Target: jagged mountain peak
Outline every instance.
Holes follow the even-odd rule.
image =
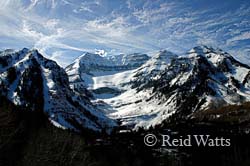
[[[150,58],[145,54],[134,54],[102,57],[97,54],[86,53],[78,58],[75,62],[65,69],[69,77],[69,82],[65,71],[58,66],[55,62],[43,58],[38,52],[30,51],[23,51],[18,58],[12,58],[12,60],[7,60],[9,66],[13,66],[20,71],[21,68],[29,69],[22,77],[22,72],[17,72],[21,80],[26,80],[26,78],[34,78],[30,71],[30,68],[37,71],[38,75],[40,70],[42,77],[35,76],[42,79],[47,90],[42,92],[48,96],[43,100],[46,104],[46,109],[50,114],[51,121],[61,124],[66,124],[70,128],[75,128],[71,124],[78,124],[90,126],[94,129],[99,130],[103,121],[107,126],[113,126],[106,124],[109,122],[103,114],[97,111],[102,109],[110,118],[121,119],[123,125],[130,125],[135,128],[140,126],[147,127],[160,124],[171,116],[184,117],[192,117],[194,112],[215,108],[225,105],[238,104],[243,102],[250,101],[250,67],[238,61],[228,53],[221,50],[205,46],[196,46],[184,56],[178,56],[166,50],[160,51]],[[22,88],[18,91],[14,90],[7,92],[10,99],[18,103],[30,100],[25,96],[19,95],[20,91],[25,94],[28,89]],[[10,89],[14,88],[15,77],[9,77],[2,85]],[[64,113],[55,113],[55,110],[64,110],[65,108],[70,110],[70,123]],[[6,72],[8,67],[1,67],[1,78],[5,78],[7,74]],[[90,99],[88,93],[92,93],[93,98]],[[11,57],[18,57],[15,52]],[[91,104],[94,99],[96,105]],[[0,62],[2,62],[1,57],[5,57],[0,55]],[[42,93],[38,91],[34,93],[38,94]],[[47,101],[53,102],[49,105]],[[83,123],[84,118],[87,122]],[[58,106],[58,103],[64,107]],[[47,100],[49,98],[54,100]]]
[[[195,47],[188,52],[188,57],[192,58],[204,58],[209,62],[216,67],[221,69],[221,70],[229,72],[230,70],[231,72],[234,67],[232,66],[241,66],[245,68],[249,68],[249,66],[242,63],[235,59],[233,56],[226,52],[220,49],[219,48],[215,49],[211,47],[205,46],[198,46],[196,47]]]
[[[24,49],[10,54],[6,53],[4,56],[0,56],[0,93],[7,98],[13,103],[27,110],[34,111],[42,110],[53,124],[59,127],[80,131],[84,129],[90,129],[96,131],[102,131],[104,128],[108,130],[116,125],[114,121],[109,119],[97,108],[91,103],[89,98],[85,93],[81,94],[74,93],[70,88],[67,74],[57,63],[44,57],[36,50],[28,50]]]
[[[199,45],[194,47],[189,51],[187,52],[192,53],[194,52],[202,54],[204,53],[215,52],[220,53],[218,52],[223,52],[221,49],[217,48],[216,49],[212,47],[204,45]]]
[[[188,56],[192,57],[193,56],[206,56],[208,58],[218,58],[216,59],[231,57],[231,55],[229,55],[226,51],[225,53],[222,49],[216,48],[216,49],[212,47],[204,46],[206,45],[200,45],[202,46],[197,46],[193,48],[189,51],[188,52]]]
[[[84,53],[75,60],[84,60],[85,58],[89,59],[90,58],[99,57],[97,58],[102,57],[98,54],[87,52]]]
[[[83,65],[95,65],[106,66],[110,66],[111,64],[107,59],[103,57],[98,54],[86,52],[87,53],[85,53],[79,57],[77,58],[75,62],[78,63],[82,64]]]
[[[224,105],[239,104],[250,100],[250,81],[249,76],[250,70],[249,66],[245,65],[238,61],[229,54],[221,50],[211,48],[204,46],[195,47],[195,48],[184,56],[175,57],[167,64],[163,65],[163,61],[154,61],[153,58],[146,63],[136,71],[131,84],[132,90],[128,90],[122,97],[117,97],[119,102],[114,99],[110,101],[111,104],[118,108],[118,112],[111,115],[121,117],[125,116],[124,120],[124,124],[128,124],[138,126],[150,127],[152,125],[160,124],[166,120],[171,116],[175,116],[179,118],[186,118],[191,117],[194,112],[220,107]],[[130,108],[130,111],[125,112],[126,108]],[[135,99],[136,105],[132,104]],[[127,99],[129,95],[131,99]]]
[[[65,68],[66,72],[68,73],[71,86],[75,91],[81,91],[82,87],[88,88],[92,88],[95,83],[95,77],[103,76],[107,75],[111,75],[115,73],[123,72],[136,69],[137,68],[141,66],[147,61],[151,58],[148,55],[139,53],[129,54],[124,54],[108,56],[103,57],[97,54],[93,54],[87,53],[77,58],[75,62]]]
[[[176,55],[174,53],[168,50],[164,49],[162,50],[161,50],[156,54],[159,55],[174,55],[172,54]]]
[[[152,55],[152,59],[157,59],[161,61],[163,61],[167,63],[169,63],[171,60],[172,59],[177,57],[177,55],[167,50],[162,50],[160,51],[156,54],[153,56]]]
[[[133,82],[135,80],[140,80],[140,82],[146,82],[151,79],[153,79],[159,75],[159,73],[164,72],[169,64],[172,60],[178,57],[177,55],[169,51],[165,50],[162,50],[160,51],[154,55],[146,62],[140,67],[136,70],[133,78]],[[132,87],[134,87],[133,85]]]

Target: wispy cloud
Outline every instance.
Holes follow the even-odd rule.
[[[26,47],[34,47],[38,49],[46,55],[51,57],[56,60],[62,65],[68,64],[77,56],[86,51],[94,52],[97,50],[105,50],[105,52],[115,54],[115,53],[148,52],[156,51],[160,49],[168,49],[181,54],[197,44],[206,44],[224,49],[239,56],[243,59],[249,55],[250,21],[250,4],[246,1],[242,0],[241,3],[232,1],[224,3],[212,0],[214,2],[202,1],[169,1],[164,0],[146,1],[140,0],[136,1],[130,0],[125,1],[97,0],[87,0],[83,1],[77,0],[33,0],[29,1],[13,0],[0,1],[0,36],[2,40],[0,42],[0,48],[15,47],[13,48]]]
[[[227,43],[236,42],[243,40],[250,40],[250,31],[246,32],[244,32],[238,35],[233,37],[228,40],[227,39]]]

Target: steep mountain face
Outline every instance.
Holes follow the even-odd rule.
[[[147,54],[135,53],[133,54],[123,54],[111,56],[107,56],[107,59],[111,61],[113,65],[114,63],[115,65],[116,66],[126,66],[126,69],[134,69],[139,67],[144,64],[144,63],[150,59],[150,58]]]
[[[83,93],[85,88],[92,89],[96,89],[94,85],[97,85],[99,80],[102,76],[113,75],[117,73],[120,73],[125,72],[129,70],[133,70],[139,67],[145,63],[149,58],[146,54],[142,54],[136,53],[135,54],[111,56],[103,57],[97,54],[86,53],[76,59],[74,63],[66,67],[66,71],[69,76],[69,79],[71,88],[75,90],[76,92]],[[108,91],[116,93],[119,93],[114,89],[109,89]]]
[[[65,71],[53,61],[44,58],[38,51],[34,50],[23,49],[23,50],[16,52],[8,50],[8,51],[1,52],[0,59],[0,87],[1,95],[6,96],[11,102],[28,110],[33,111],[44,111],[47,115],[50,121],[55,125],[59,127],[80,131],[87,128],[96,131],[101,131],[105,128],[109,129],[116,125],[115,122],[109,119],[90,103],[87,93],[77,94],[72,91],[69,86],[68,77]]]
[[[79,75],[84,79],[73,79],[71,84],[75,91],[81,93],[78,87],[86,87],[91,90],[94,97],[93,100],[104,113],[108,116],[115,119],[121,119],[123,125],[130,125],[133,127],[142,121],[147,121],[152,118],[153,109],[158,112],[160,111],[156,103],[145,102],[145,98],[149,95],[151,95],[151,92],[142,91],[141,93],[137,93],[137,82],[141,81],[144,84],[158,77],[160,73],[165,71],[168,65],[172,59],[177,58],[177,55],[164,50],[149,59],[149,57],[143,54],[138,54],[122,55],[107,57],[110,63],[104,61],[100,64],[104,64],[114,71],[108,70],[104,72],[99,67],[98,72],[94,72],[93,64],[90,71],[80,66],[88,66],[84,64],[90,64],[85,56],[85,55],[77,59],[75,63],[66,68],[66,70],[70,77],[72,76],[80,78]],[[123,66],[123,70],[119,70],[118,67]],[[91,62],[93,63],[100,62],[96,60]],[[104,58],[99,56],[99,60]],[[91,81],[86,81],[89,77]],[[127,67],[128,65],[134,67]],[[83,62],[79,63],[82,59]],[[95,55],[91,57],[97,56]]]
[[[236,60],[230,55],[222,50],[210,48],[205,46],[198,46],[189,51],[185,56],[179,56],[167,51],[161,51],[152,57],[139,67],[135,69],[110,73],[107,75],[95,75],[92,79],[91,86],[85,86],[93,91],[93,100],[97,106],[104,111],[109,118],[120,120],[122,125],[131,127],[135,129],[139,127],[143,127],[148,128],[160,124],[173,116],[183,119],[192,117],[193,113],[210,109],[215,109],[223,106],[243,103],[250,100],[250,87],[249,83],[250,75],[250,67]]]
[[[159,79],[160,74],[166,71],[170,61],[178,57],[174,53],[164,50],[159,52],[153,56],[146,62],[140,67],[134,70],[127,71],[126,73],[121,73],[113,75],[113,85],[116,85],[116,87],[123,90],[121,94],[111,97],[100,100],[109,105],[100,104],[101,108],[104,109],[108,116],[112,118],[117,119],[121,121],[122,125],[127,126],[134,128],[141,127],[148,127],[154,125],[152,121],[156,116],[158,114],[166,107],[167,103],[162,102],[164,98],[154,99],[150,100],[153,95],[151,81]],[[154,121],[161,123],[162,120],[157,119]],[[111,80],[109,77],[102,80]],[[110,84],[106,85],[110,87]],[[98,100],[99,104],[101,102]]]
[[[109,128],[117,125],[109,118],[121,121],[121,125],[130,127],[134,129],[141,127],[147,128],[161,124],[171,117],[182,119],[192,118],[197,113],[212,109],[213,110],[229,105],[240,104],[250,101],[250,67],[240,62],[224,51],[203,46],[198,46],[189,51],[186,55],[179,56],[167,51],[162,51],[150,58],[144,54],[140,54],[120,55],[116,57],[103,57],[97,54],[93,54],[87,53],[78,58],[75,62],[66,68],[66,72],[55,63],[41,56],[37,51],[24,49],[18,52],[11,50],[1,52],[0,61],[0,82],[1,94],[5,96],[16,105],[20,105],[31,110],[43,110],[48,115],[51,122],[60,127],[79,130],[83,127],[95,130],[100,131],[104,128]],[[68,82],[67,73],[69,77]]]
[[[189,107],[184,110],[195,111],[201,109],[206,109],[209,107],[216,107],[221,106],[225,104],[235,104],[250,100],[249,99],[249,85],[246,80],[248,80],[248,75],[250,67],[235,60],[232,56],[225,52],[221,50],[217,50],[202,46],[204,47],[196,47],[189,52],[187,57],[181,57],[173,61],[172,62],[166,72],[161,75],[160,79],[153,83],[160,85],[158,86],[154,86],[154,91],[159,91],[167,96],[169,91],[173,92],[177,92],[176,96],[183,96],[188,104],[188,101],[190,99],[198,101],[191,104],[189,109]],[[183,100],[179,100],[178,104],[182,105]]]
[[[139,82],[143,83],[144,84],[152,79],[158,79],[155,77],[158,77],[161,72],[165,71],[168,65],[173,59],[178,58],[176,57],[178,56],[173,53],[166,50],[162,50],[164,51],[161,51],[155,55],[148,61],[146,63],[136,70],[134,77],[137,80],[135,81],[133,86],[137,87],[136,86],[136,81],[137,83]],[[140,78],[140,81],[139,80]]]
[[[217,108],[226,105],[239,104],[250,100],[249,75],[250,67],[235,60],[232,56],[225,52],[204,46],[194,48],[185,56],[173,59],[165,71],[161,73],[152,79],[148,79],[145,82],[145,76],[140,75],[134,78],[132,82],[132,88],[135,89],[137,94],[143,94],[147,92],[148,95],[142,100],[141,98],[139,103],[156,103],[154,110],[152,107],[152,117],[150,117],[146,120],[142,120],[140,123],[147,126],[159,124],[173,114],[178,117],[183,118],[191,117],[194,112]],[[146,110],[147,108],[140,107]]]

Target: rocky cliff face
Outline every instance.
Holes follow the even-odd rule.
[[[200,46],[194,48],[188,52],[188,54],[182,57],[174,58],[164,71],[160,72],[156,77],[148,77],[149,73],[143,75],[137,74],[132,82],[132,88],[136,90],[139,93],[149,92],[149,97],[145,98],[146,103],[150,103],[151,101],[155,101],[161,109],[155,113],[155,117],[153,118],[153,123],[161,123],[161,121],[174,114],[180,117],[185,118],[191,117],[194,112],[218,108],[227,105],[240,104],[250,100],[249,75],[250,67],[238,61],[227,53],[220,50],[211,48],[204,46]],[[164,107],[160,106],[164,105]]]
[[[124,54],[113,56],[103,57],[97,54],[85,53],[74,61],[75,62],[68,66],[65,69],[69,77],[71,88],[80,93],[84,93],[84,88],[88,88],[92,87],[95,83],[94,82],[94,77],[100,76],[111,75],[115,73],[117,73],[135,69],[143,65],[149,58],[150,57],[145,54],[141,54],[137,53],[126,55],[122,55]]]
[[[192,117],[193,113],[210,109],[216,109],[220,107],[228,105],[240,104],[250,100],[249,73],[250,67],[238,61],[227,53],[221,50],[212,48],[205,46],[199,46],[192,49],[185,55],[179,56],[167,51],[161,51],[142,65],[136,69],[124,72],[112,73],[107,76],[95,76],[92,89],[109,88],[120,90],[120,94],[110,95],[103,91],[102,98],[101,95],[95,95],[102,108],[106,112],[109,117],[121,120],[123,125],[127,125],[136,128],[141,126],[148,128],[160,124],[173,115],[184,119]]]
[[[83,127],[98,131],[105,129],[109,129],[116,125],[112,119],[121,121],[121,125],[127,126],[135,129],[139,127],[149,128],[149,127],[161,124],[173,116],[183,119],[192,118],[195,113],[205,111],[211,109],[217,109],[223,106],[241,104],[250,101],[250,67],[238,61],[228,53],[218,49],[214,49],[206,46],[198,46],[189,51],[186,55],[178,56],[168,51],[161,51],[149,59],[146,55],[142,54],[121,55],[113,58],[102,57],[96,54],[87,53],[80,57],[72,64],[66,68],[66,72],[54,62],[45,58],[35,50],[30,50],[24,49],[18,52],[11,50],[1,52],[0,61],[1,80],[0,82],[1,94],[5,96],[16,105],[27,108],[32,111],[38,110],[42,110],[46,113],[53,124],[59,127],[79,130]]]
[[[80,131],[87,128],[96,131],[102,131],[104,128],[109,130],[115,126],[115,122],[111,120],[104,115],[96,108],[91,103],[86,94],[76,94],[70,89],[69,84],[68,77],[64,69],[57,65],[54,61],[44,58],[38,51],[34,50],[23,49],[23,50],[15,52],[5,51],[0,54],[0,90],[2,95],[8,98],[11,102],[28,110],[33,111],[41,110],[45,112],[52,123],[58,127]]]

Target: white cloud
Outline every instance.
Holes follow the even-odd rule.
[[[95,48],[108,51],[129,53],[134,52],[151,52],[160,49],[169,49],[172,51],[180,52],[198,44],[205,44],[218,46],[226,50],[239,49],[245,50],[247,43],[240,46],[238,41],[248,40],[250,37],[250,20],[249,15],[250,9],[249,5],[240,5],[240,7],[220,12],[220,8],[224,6],[217,6],[209,8],[196,9],[187,2],[174,1],[170,2],[157,0],[153,2],[149,1],[134,1],[130,0],[124,1],[78,1],[64,0],[60,1],[54,0],[32,0],[29,5],[23,6],[24,1],[16,0],[0,1],[0,37],[6,41],[10,46],[15,45],[19,47],[33,46],[56,59],[70,60],[62,56],[69,56],[67,50],[77,52],[88,51],[95,52]],[[0,48],[5,47],[8,45],[1,42]],[[245,55],[246,51],[242,51]]]
[[[232,38],[228,40],[227,41],[228,44],[232,43],[230,42],[235,42],[243,40],[249,40],[250,38],[250,32],[245,32],[240,34],[236,36],[235,36]]]
[[[28,37],[33,39],[34,41],[37,40],[38,40],[44,37],[45,36],[41,33],[36,31],[37,30],[32,29],[32,28],[26,20],[23,20],[23,25],[21,30],[24,35],[24,37]]]
[[[26,8],[26,11],[28,11],[34,8],[39,2],[39,0],[29,0],[31,1],[30,5]]]
[[[175,3],[161,3],[158,8],[154,8],[154,9],[146,7],[146,5],[142,7],[144,8],[139,9],[135,9],[135,10],[132,14],[140,21],[144,24],[146,25],[152,23],[159,21],[162,19],[164,19],[164,20],[169,17],[172,13],[170,13],[175,7]]]
[[[85,1],[84,2],[80,2],[82,3],[72,11],[76,13],[87,12],[94,13],[93,8],[100,5],[100,2],[98,1],[88,1],[90,2]]]
[[[45,23],[45,27],[49,29],[55,29],[59,22],[59,19],[51,19],[47,20],[47,22]]]
[[[100,19],[89,21],[88,21],[86,25],[85,30],[89,32],[97,33],[103,36],[110,37],[122,37],[131,31],[131,28],[126,21],[124,17],[119,16],[119,17],[116,18],[112,20]]]

